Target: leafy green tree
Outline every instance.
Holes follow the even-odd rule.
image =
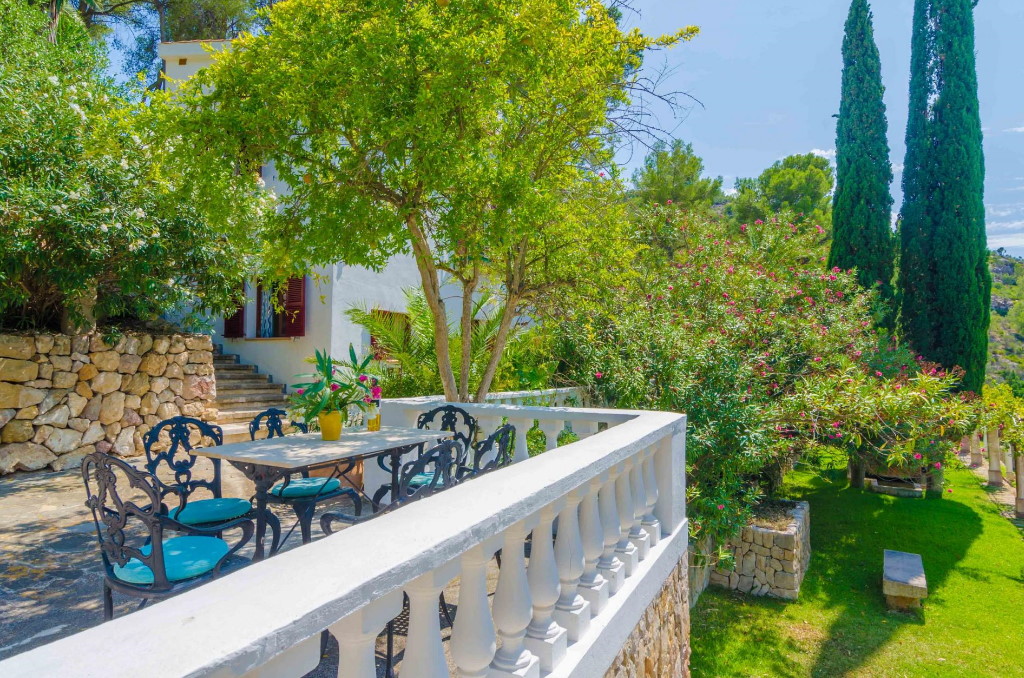
[[[163,109],[170,151],[180,153],[201,208],[218,211],[230,197],[207,179],[272,162],[288,190],[267,236],[267,267],[274,273],[336,261],[380,267],[393,253],[413,251],[434,325],[434,343],[443,391],[450,400],[480,399],[487,392],[515,320],[530,309],[537,294],[579,281],[584,274],[612,267],[606,259],[619,252],[615,229],[598,207],[613,206],[618,198],[616,183],[596,177],[588,168],[609,158],[604,141],[610,108],[628,103],[627,91],[643,51],[693,36],[696,28],[658,39],[620,30],[604,6],[579,0],[482,0],[478,3],[398,2],[391,0],[294,0],[274,6],[268,15],[274,30],[257,36],[244,36],[189,82]],[[461,356],[471,353],[472,296],[484,281],[491,281],[504,309],[488,362],[475,395],[469,392],[469,359],[456,380],[442,282],[462,285]]]
[[[857,268],[859,282],[867,288],[880,283],[883,298],[891,297],[891,283],[894,271],[894,242],[891,224],[892,199],[889,186],[893,178],[887,135],[888,128],[879,54],[874,38],[871,13],[867,0],[852,0],[843,45],[842,97],[837,128],[837,185],[833,201],[833,234],[828,267]]]
[[[48,42],[48,15],[18,0],[0,0],[0,99],[0,290],[0,324],[9,327],[79,328],[96,319],[124,317],[149,320],[167,311],[192,309],[197,314],[230,308],[251,241],[243,236],[228,242],[221,237],[224,225],[209,221],[195,210],[156,163],[148,129],[138,124],[131,108],[101,74],[106,63],[75,14],[66,14],[59,23],[57,43]],[[235,215],[253,223],[265,198],[253,191],[239,190],[241,211]]]
[[[750,223],[757,220],[766,220],[769,215],[783,211],[791,211],[808,219],[826,230],[831,224],[831,204],[830,195],[834,185],[834,172],[828,159],[810,153],[789,156],[775,163],[755,179],[739,179],[736,183],[737,194],[731,208],[735,220],[740,223]]]
[[[691,145],[675,138],[670,146],[660,141],[645,160],[644,167],[633,174],[634,187],[632,194],[644,202],[673,203],[688,209],[706,209],[722,197],[722,178],[703,178],[704,165],[702,159],[695,154]]]
[[[900,218],[901,264],[899,278],[902,322],[909,342],[923,355],[945,366],[961,366],[965,371],[962,389],[979,392],[984,381],[990,317],[991,276],[988,268],[984,205],[984,165],[975,58],[973,0],[917,0],[915,7],[910,90],[910,106],[904,179],[904,201]]]

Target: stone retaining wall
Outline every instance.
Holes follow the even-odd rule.
[[[783,530],[754,526],[745,527],[740,536],[730,541],[727,546],[732,550],[735,560],[735,570],[717,569],[711,573],[710,581],[712,585],[756,595],[767,595],[792,600],[798,597],[801,583],[806,572],[810,556],[809,503],[797,501],[790,513],[791,523]]]
[[[158,335],[135,333],[123,335],[111,346],[98,334],[72,336],[55,334],[23,335],[0,335],[0,475],[49,467],[58,471],[78,465],[84,455],[96,450],[129,457],[143,452],[141,436],[160,420],[181,414],[209,420],[217,416],[211,405],[216,393],[211,337],[204,335]]]
[[[685,678],[689,676],[690,634],[689,600],[687,571],[689,558],[684,557],[663,585],[661,591],[645,612],[606,674],[604,678]]]

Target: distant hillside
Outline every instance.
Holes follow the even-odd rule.
[[[1000,252],[990,253],[989,263],[993,278],[992,299],[992,317],[989,333],[989,360],[987,370],[989,376],[1001,379],[1001,374],[1008,370],[1024,377],[1024,260],[1004,255]]]

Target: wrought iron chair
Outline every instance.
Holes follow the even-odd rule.
[[[512,443],[515,436],[515,428],[510,424],[504,424],[488,437],[473,447],[472,458],[472,466],[462,465],[456,471],[457,479],[461,480],[511,465],[513,461]]]
[[[197,444],[207,439],[217,446],[223,444],[223,433],[220,427],[191,417],[177,416],[158,423],[142,437],[147,460],[145,468],[153,476],[160,493],[160,502],[168,504],[167,516],[182,524],[210,528],[241,518],[255,518],[256,514],[250,499],[222,497],[221,459],[212,458],[212,478],[200,478],[193,474],[198,457],[193,454],[193,435],[198,436]],[[280,537],[280,523],[274,515],[268,514],[267,519],[276,545]],[[173,482],[165,482],[157,476],[161,465],[166,465],[173,474]],[[202,491],[211,494],[210,498],[193,499],[193,494]],[[162,442],[161,435],[166,435],[166,449],[156,450]]]
[[[470,450],[475,442],[479,426],[478,421],[466,411],[454,405],[448,404],[418,415],[416,428],[421,429],[435,429],[452,433],[454,439],[462,443],[464,450]],[[439,423],[434,422],[440,417]]]
[[[414,500],[421,499],[456,485],[460,480],[458,470],[465,466],[465,451],[460,440],[446,440],[425,452],[415,459],[403,464],[400,471],[398,491],[393,501],[366,519],[391,511]],[[320,521],[322,530],[328,535],[333,534],[335,522],[347,523],[360,522],[342,514],[328,512],[322,515]],[[394,621],[390,620],[386,626],[387,646],[384,675],[389,677],[393,675]],[[453,626],[453,619],[442,591],[439,598],[439,607],[449,626]],[[379,507],[378,497],[382,498],[380,489],[374,496],[374,505]],[[409,600],[404,596],[403,610],[408,608]],[[429,476],[429,482],[419,482],[425,476]]]
[[[151,599],[161,599],[219,576],[224,563],[250,540],[254,532],[253,520],[245,516],[206,529],[171,519],[162,501],[161,489],[153,477],[110,455],[94,452],[84,457],[81,469],[87,495],[86,503],[93,515],[105,571],[103,594],[105,620],[113,619],[113,591],[142,599],[141,608]],[[222,531],[238,527],[242,532],[241,538],[233,547],[220,537]],[[187,535],[164,539],[167,530]]]
[[[316,503],[342,496],[350,496],[354,505],[356,518],[362,514],[362,501],[358,491],[349,487],[342,487],[340,479],[334,478],[310,477],[309,471],[301,471],[301,477],[295,478],[290,477],[275,484],[269,492],[268,502],[290,506],[296,515],[303,543],[309,543],[312,539],[312,524]],[[256,416],[249,424],[250,437],[254,441],[262,425],[266,425],[267,439],[284,436],[284,418],[288,414],[284,410],[277,408],[269,408]],[[293,420],[290,424],[304,433],[308,432],[307,424]],[[289,537],[295,526],[293,526],[281,543]]]

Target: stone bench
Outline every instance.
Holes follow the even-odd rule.
[[[921,555],[891,550],[884,550],[883,589],[887,604],[890,609],[899,609],[903,610],[921,607],[921,600],[928,595],[926,579]]]

